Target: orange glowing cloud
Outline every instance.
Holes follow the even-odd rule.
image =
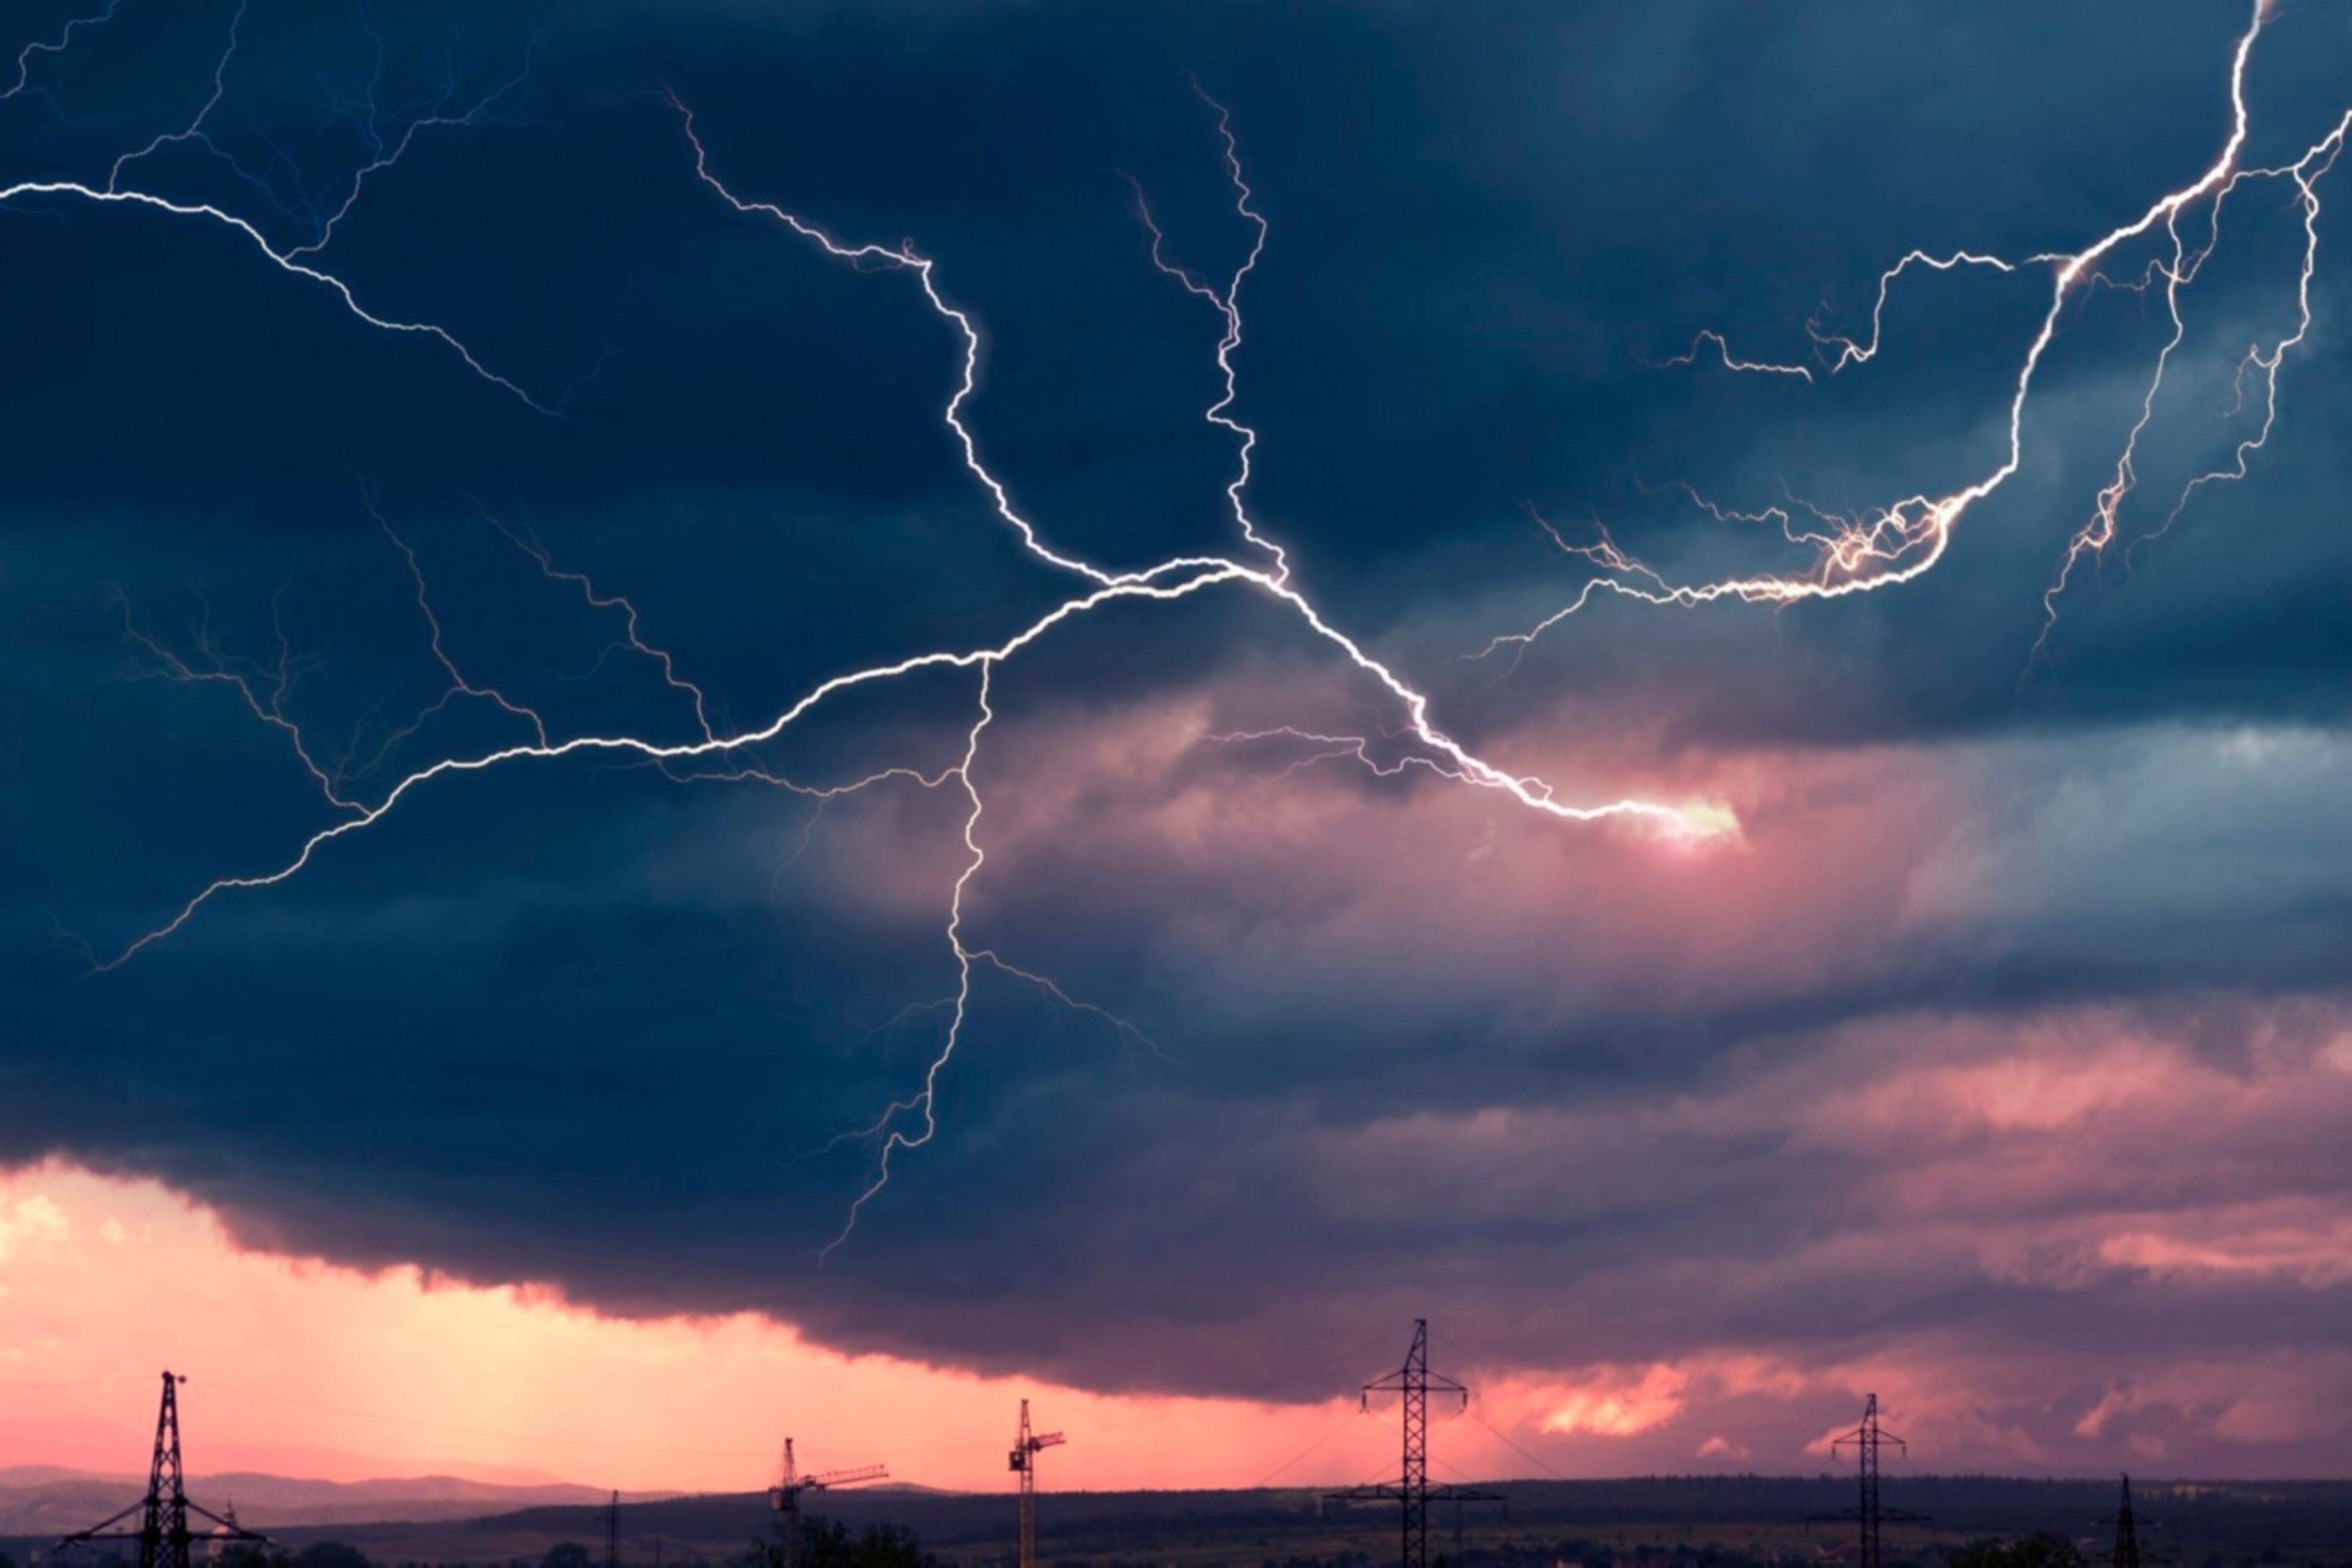
[[[1563,1391],[1557,1403],[1539,1423],[1540,1430],[1560,1434],[1587,1433],[1609,1436],[1628,1436],[1649,1429],[1678,1415],[1684,1408],[1683,1394],[1688,1382],[1687,1375],[1674,1367],[1662,1364],[1649,1367],[1631,1383],[1605,1384]]]

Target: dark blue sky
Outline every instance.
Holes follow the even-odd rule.
[[[2020,428],[2020,465],[1918,579],[1821,602],[1669,608],[1604,595],[1516,658],[1462,658],[1570,603],[1595,569],[1553,546],[1612,538],[1677,583],[1811,568],[1803,545],[1690,503],[1848,513],[1954,492],[2001,462],[2011,392],[2051,298],[2050,266],[2200,179],[2223,148],[2243,5],[175,5],[125,0],[101,22],[44,6],[6,25],[33,49],[0,107],[0,1156],[153,1174],[224,1208],[257,1245],[557,1285],[619,1312],[763,1309],[829,1343],[1122,1388],[1255,1390],[1327,1335],[1448,1300],[1459,1354],[1517,1369],[1756,1355],[1827,1384],[1857,1345],[1938,1365],[2060,1468],[2150,1442],[2223,1468],[2306,1468],[2352,1429],[2241,1417],[2203,1391],[2263,1368],[2312,1398],[2352,1390],[2343,1138],[2352,888],[2343,793],[2352,579],[2336,505],[2352,393],[2332,209],[2265,447],[2126,557],[2272,410],[2257,360],[2294,331],[2306,235],[2292,177],[2252,177],[2181,215],[2199,268],[2110,550],[2073,574],[2042,657],[2045,589],[2117,463],[2169,332],[2160,225],[2069,292]],[[278,887],[226,892],[120,968],[89,975],[216,879],[275,872],[339,816],[295,744],[363,807],[438,761],[584,733],[692,741],[694,705],[566,570],[623,595],[722,734],[761,727],[824,679],[927,652],[994,647],[1087,587],[1024,552],[941,426],[961,344],[903,266],[845,264],[699,184],[674,92],[727,185],[856,243],[912,247],[983,340],[970,428],[1052,545],[1118,574],[1178,555],[1247,556],[1227,510],[1215,309],[1154,271],[1131,177],[1184,264],[1223,281],[1251,247],[1197,82],[1229,110],[1268,244],[1244,287],[1237,416],[1259,432],[1249,503],[1322,615],[1428,695],[1444,733],[1571,799],[1720,802],[1742,819],[1736,845],[1556,820],[1423,766],[1402,706],[1276,598],[1244,587],[1102,607],[995,669],[986,743],[959,779],[979,691],[969,668],[858,688],[772,743],[664,770],[604,752],[435,777]],[[2352,35],[2338,9],[2276,5],[2247,65],[2245,170],[2294,164],[2340,124]],[[970,784],[984,800],[963,936],[1139,1030],[1141,1038],[982,961],[925,1142],[819,1268],[878,1153],[850,1132],[922,1086],[959,983],[945,921],[965,855]],[[1862,335],[1882,272],[1912,248],[2020,259],[1896,280],[1878,359],[1829,376],[1804,326]],[[370,314],[444,328],[517,396],[428,334],[382,331],[219,217],[342,282]],[[1707,329],[1812,381],[1666,362]],[[754,764],[820,790],[892,768],[921,773],[823,803],[772,782],[673,777]],[[1279,726],[1362,738],[1373,770],[1322,742],[1203,740]],[[115,184],[212,215],[94,199]]]

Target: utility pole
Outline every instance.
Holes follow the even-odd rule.
[[[138,1568],[190,1568],[188,1514],[194,1512],[219,1527],[218,1539],[268,1544],[267,1537],[241,1527],[235,1519],[214,1514],[186,1499],[175,1387],[185,1380],[166,1370],[162,1374],[162,1393],[146,1493],[140,1500],[91,1528],[59,1539],[58,1549],[100,1541],[136,1541]],[[135,1531],[111,1529],[137,1513],[141,1521]]]
[[[1028,1400],[1023,1399],[1015,1444],[1010,1453],[1010,1468],[1019,1475],[1018,1568],[1035,1568],[1036,1550],[1034,1500],[1035,1457],[1042,1449],[1064,1444],[1066,1440],[1063,1433],[1036,1434],[1032,1429]]]
[[[1855,1510],[1814,1517],[1825,1521],[1852,1521],[1858,1524],[1859,1568],[1882,1568],[1881,1531],[1882,1521],[1924,1521],[1927,1516],[1906,1510],[1883,1509],[1880,1498],[1880,1452],[1883,1444],[1891,1443],[1900,1450],[1908,1451],[1904,1440],[1880,1427],[1878,1396],[1874,1393],[1866,1394],[1864,1415],[1856,1429],[1833,1440],[1832,1454],[1850,1447],[1856,1452],[1858,1473],[1858,1499]]]
[[[1429,1371],[1426,1320],[1416,1319],[1412,1342],[1401,1369],[1362,1387],[1359,1402],[1367,1411],[1371,1392],[1396,1392],[1402,1395],[1402,1461],[1400,1480],[1327,1494],[1327,1501],[1396,1499],[1401,1510],[1401,1568],[1426,1568],[1428,1562],[1428,1513],[1431,1501],[1454,1501],[1458,1509],[1463,1503],[1507,1500],[1499,1494],[1448,1485],[1432,1489],[1428,1481],[1428,1400],[1433,1388],[1446,1396],[1457,1396],[1466,1410],[1469,1389],[1451,1378]]]
[[[620,1494],[616,1488],[612,1491],[608,1506],[604,1512],[606,1543],[605,1568],[619,1568],[620,1511]]]
[[[780,1481],[770,1489],[770,1502],[776,1514],[777,1546],[776,1558],[780,1568],[796,1568],[803,1544],[799,1499],[803,1492],[855,1484],[887,1478],[887,1466],[878,1465],[803,1475],[797,1468],[792,1437],[783,1440]]]

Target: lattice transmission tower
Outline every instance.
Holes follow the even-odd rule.
[[[188,1500],[185,1491],[176,1389],[184,1380],[167,1370],[162,1373],[162,1393],[146,1493],[140,1500],[93,1527],[60,1538],[58,1550],[101,1541],[136,1541],[138,1568],[190,1568],[190,1537],[188,1519],[192,1511],[217,1527],[209,1539],[268,1544],[268,1538],[240,1526],[233,1516],[216,1515]],[[141,1521],[135,1531],[114,1529],[136,1513]]]
[[[2143,1568],[2128,1475],[2123,1475],[2119,1510],[2114,1519],[2115,1533],[2111,1568]]]
[[[1924,1522],[1928,1516],[1898,1509],[1884,1509],[1880,1495],[1880,1457],[1882,1445],[1892,1443],[1898,1450],[1908,1451],[1903,1438],[1884,1430],[1879,1422],[1879,1397],[1874,1393],[1866,1395],[1863,1418],[1855,1429],[1832,1441],[1832,1453],[1851,1447],[1856,1455],[1858,1478],[1858,1503],[1853,1510],[1813,1516],[1822,1521],[1853,1521],[1858,1526],[1858,1568],[1882,1568],[1882,1522]]]
[[[1433,1501],[1460,1504],[1505,1500],[1501,1494],[1449,1485],[1432,1488],[1428,1479],[1428,1410],[1431,1393],[1459,1399],[1466,1410],[1469,1390],[1458,1381],[1429,1371],[1427,1320],[1415,1319],[1413,1337],[1400,1370],[1362,1386],[1360,1404],[1369,1411],[1371,1393],[1396,1393],[1401,1395],[1402,1461],[1399,1480],[1326,1494],[1326,1501],[1396,1500],[1401,1514],[1400,1568],[1427,1568],[1429,1508]]]

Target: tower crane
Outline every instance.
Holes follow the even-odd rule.
[[[1041,1434],[1033,1432],[1028,1400],[1021,1401],[1019,1425],[1015,1444],[1010,1453],[1010,1468],[1019,1475],[1018,1568],[1036,1568],[1036,1542],[1034,1504],[1035,1456],[1045,1448],[1062,1445],[1067,1440],[1062,1432]]]
[[[783,1443],[780,1480],[770,1489],[770,1502],[777,1516],[780,1568],[796,1568],[802,1546],[800,1500],[803,1493],[887,1479],[887,1466],[877,1465],[804,1474],[797,1469],[793,1439],[787,1436]]]

